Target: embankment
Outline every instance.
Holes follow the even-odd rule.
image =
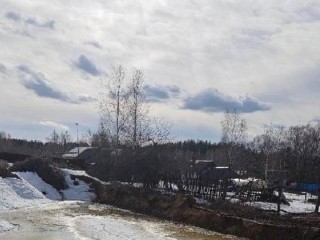
[[[150,215],[169,220],[175,221],[200,227],[222,233],[234,235],[251,239],[268,240],[275,240],[279,239],[284,240],[294,240],[303,239],[320,240],[320,228],[311,224],[301,224],[301,221],[290,220],[286,217],[278,217],[273,214],[267,215],[263,215],[263,219],[268,219],[268,221],[262,221],[260,216],[255,212],[256,216],[251,216],[251,218],[244,218],[242,213],[237,214],[236,209],[231,203],[230,207],[234,209],[233,214],[218,207],[211,209],[201,207],[196,204],[193,198],[185,194],[165,195],[153,190],[141,188],[135,188],[131,186],[119,184],[103,185],[98,182],[93,182],[96,189],[97,198],[96,201],[100,203],[107,204],[141,213]],[[255,217],[260,220],[254,220]]]

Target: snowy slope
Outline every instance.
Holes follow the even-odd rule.
[[[64,200],[71,200],[90,201],[95,198],[95,194],[90,191],[90,187],[84,181],[77,180],[77,184],[74,184],[74,182],[71,178],[69,173],[65,173],[66,180],[70,188],[63,190],[61,195],[57,190],[50,185],[44,182],[36,173],[30,172],[14,172],[22,179],[12,178],[0,178],[0,210],[7,210],[12,209],[32,206],[36,206],[40,204],[47,203],[51,202],[51,200],[62,200],[62,195]]]
[[[22,179],[12,178],[0,178],[0,210],[4,210],[24,207],[31,206],[36,204],[40,204],[50,202],[41,192],[26,181]]]
[[[72,200],[89,201],[93,200],[95,198],[95,194],[92,192],[90,192],[90,188],[89,185],[82,181],[78,179],[74,179],[77,181],[75,181],[71,179],[71,175],[69,173],[65,172],[65,176],[67,183],[69,187],[68,189],[62,191],[64,196],[64,199],[67,200]],[[74,183],[77,182],[77,184]]]
[[[0,219],[0,233],[12,230],[15,228],[13,225],[6,221]]]
[[[16,175],[23,179],[41,192],[44,193],[45,193],[45,197],[52,200],[62,200],[61,194],[54,188],[50,185],[44,182],[36,173],[32,172],[15,172]]]

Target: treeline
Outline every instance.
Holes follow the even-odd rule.
[[[320,183],[320,124],[311,124],[291,126],[287,128],[271,124],[265,127],[264,133],[255,137],[249,141],[222,141],[218,143],[212,143],[208,141],[194,140],[182,141],[164,144],[175,159],[179,161],[179,166],[181,166],[193,157],[197,159],[212,160],[219,166],[230,166],[245,177],[270,178],[279,176],[279,175],[291,182],[307,182]]]
[[[276,170],[284,170],[289,181],[309,182],[320,183],[320,123],[316,124],[311,124],[292,126],[288,128],[280,126],[275,126],[271,125],[266,128],[264,134],[257,136],[249,143],[249,147],[254,151],[260,154],[263,165],[266,172]]]
[[[60,157],[60,156],[78,145],[77,143],[71,141],[70,135],[66,132],[61,132],[59,135],[56,130],[53,130],[50,136],[47,138],[47,142],[36,141],[32,140],[30,141],[23,139],[19,139],[11,138],[10,134],[0,130],[0,152],[5,152],[19,154],[27,155],[35,157],[45,158]],[[79,142],[80,146],[88,146],[88,144],[84,142]]]
[[[92,146],[103,147],[108,152],[102,161],[104,167],[100,169],[105,179],[114,180],[123,180],[130,181],[133,176],[147,182],[155,182],[161,178],[177,177],[189,167],[191,158],[207,160],[213,160],[219,166],[229,166],[231,163],[231,167],[246,177],[266,178],[268,172],[281,171],[285,173],[286,177],[289,181],[306,182],[319,182],[320,168],[320,124],[313,125],[307,124],[287,128],[271,125],[266,127],[264,133],[249,141],[241,143],[229,142],[225,142],[213,143],[209,141],[197,140],[175,141],[170,141],[163,143],[157,143],[150,140],[149,143],[135,148],[135,160],[132,159],[132,146],[123,144],[118,146],[118,151],[114,146],[107,136],[100,132],[91,135],[92,139]],[[37,141],[30,141],[10,138],[9,135],[2,132],[0,139],[0,152],[7,152],[23,154],[38,157],[59,157],[66,152],[77,146],[78,143],[62,141],[50,141],[45,143]],[[81,142],[79,146],[88,146],[87,143]],[[231,162],[228,156],[233,159]]]

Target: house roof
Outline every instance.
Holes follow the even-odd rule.
[[[195,160],[195,165],[193,166],[192,164],[192,166],[196,172],[200,173],[207,168],[211,167],[215,167],[217,165],[213,162],[215,161],[209,160]]]
[[[233,170],[230,167],[226,166],[216,166],[216,164],[211,160],[192,160],[194,161],[190,161],[196,163],[193,165],[191,165],[193,171],[197,173],[202,176],[203,176],[212,181],[216,181],[233,178],[239,177],[239,175]]]
[[[214,161],[212,160],[195,160],[195,164],[206,163],[214,163]]]
[[[96,149],[92,147],[78,147],[71,149],[69,152],[63,155],[62,154],[62,158],[77,158],[86,151],[90,149],[90,150],[92,149]]]

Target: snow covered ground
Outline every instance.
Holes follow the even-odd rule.
[[[22,179],[22,180],[15,178],[0,178],[0,210],[6,210],[27,207],[37,205],[49,202],[50,200],[45,197],[39,190],[26,181]]]
[[[62,171],[66,174],[77,176],[85,176],[97,181],[103,184],[111,184],[108,182],[104,182],[97,178],[92,176],[88,175],[85,170],[76,170],[64,168],[61,168]]]
[[[55,203],[47,204],[37,207],[25,209],[18,209],[0,213],[4,219],[0,221],[0,240],[20,240],[22,235],[24,240],[46,239],[47,240],[93,240],[125,240],[129,239],[134,240],[141,240],[139,239],[149,240],[153,239],[158,240],[168,240],[177,239],[181,240],[200,239],[216,240],[239,239],[235,237],[224,235],[194,227],[186,226],[165,221],[161,221],[141,215],[134,214],[128,211],[125,211],[108,206],[95,204],[89,206],[78,202],[66,201],[60,201]]]
[[[30,184],[38,190],[47,198],[53,200],[62,200],[62,197],[60,193],[54,188],[50,185],[44,182],[36,173],[32,172],[15,172],[15,174],[19,176],[22,179]]]
[[[62,191],[64,200],[72,200],[89,201],[93,200],[95,198],[95,194],[94,193],[90,191],[90,186],[84,182],[76,178],[75,180],[72,180],[70,174],[66,172],[66,180],[69,187],[68,189]]]
[[[200,229],[178,225],[168,222],[164,222],[134,214],[130,212],[99,204],[88,205],[87,201],[91,200],[95,197],[87,184],[76,178],[71,180],[71,175],[86,175],[83,171],[64,170],[69,189],[59,192],[51,186],[43,181],[36,173],[30,172],[15,172],[22,179],[12,178],[0,178],[0,240],[20,240],[22,235],[24,240],[46,239],[75,240],[89,240],[93,239],[102,240],[106,239],[111,240],[119,240],[130,239],[134,240],[143,239],[167,240],[176,239],[215,239],[219,240],[226,239],[236,239],[238,238],[223,235]],[[66,199],[70,201],[61,201],[61,199]]]
[[[90,192],[90,188],[87,184],[80,180],[76,179],[76,185],[74,180],[72,180],[69,173],[66,173],[66,180],[69,186],[69,188],[60,192],[60,193],[50,185],[46,183],[34,172],[14,172],[22,179],[14,178],[0,178],[0,233],[1,233],[16,229],[16,227],[7,221],[3,220],[1,217],[4,213],[12,211],[20,211],[28,209],[48,209],[49,204],[57,204],[56,200],[60,200],[64,199],[67,200],[90,201],[94,199],[95,195],[94,193]],[[0,239],[3,239],[1,235]]]
[[[3,232],[9,231],[15,229],[15,226],[14,226],[8,222],[0,219],[0,233]]]
[[[289,213],[309,213],[314,212],[315,208],[315,204],[307,202],[307,199],[314,198],[316,197],[309,194],[307,195],[300,195],[291,193],[287,193],[285,192],[284,194],[290,204],[290,206],[283,204],[281,204],[281,209]],[[258,202],[248,202],[245,204],[252,206],[263,209],[268,210],[277,210],[277,205],[276,203]]]
[[[96,204],[88,206],[86,202],[91,200],[96,196],[90,190],[88,184],[76,178],[71,180],[71,175],[80,176],[89,176],[83,171],[78,171],[63,169],[69,188],[59,192],[50,185],[44,182],[36,173],[30,172],[15,172],[22,179],[12,178],[0,178],[0,240],[14,240],[21,239],[22,234],[24,240],[45,239],[78,240],[88,240],[93,239],[102,240],[147,239],[166,240],[177,239],[181,240],[188,239],[238,239],[236,238],[206,231],[195,228],[183,226],[148,218],[108,206]],[[282,205],[282,209],[291,212],[312,212],[314,209],[314,204],[305,202],[305,196],[292,194],[287,196],[290,202],[291,206]],[[268,203],[247,203],[254,206],[267,209],[276,209],[276,204]],[[60,201],[63,199],[68,201]],[[197,199],[198,202],[202,200]]]

